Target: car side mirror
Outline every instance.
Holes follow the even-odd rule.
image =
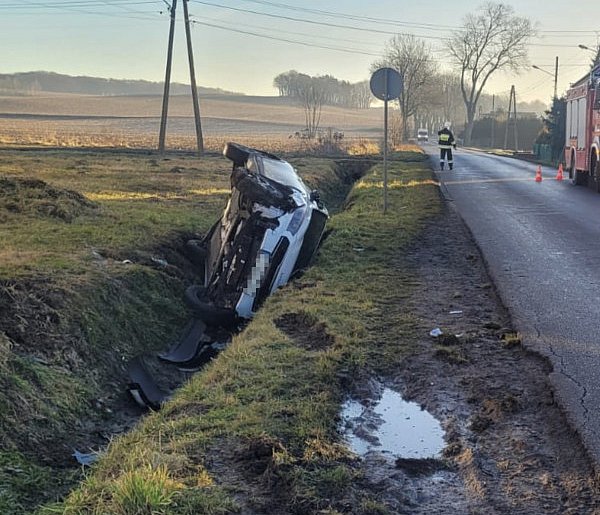
[[[323,206],[321,199],[320,194],[318,190],[312,190],[309,197],[310,201],[314,201],[321,210]]]

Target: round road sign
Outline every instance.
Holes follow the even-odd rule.
[[[383,101],[396,99],[400,96],[403,86],[402,76],[395,70],[391,68],[381,68],[374,72],[370,80],[370,87],[371,91],[376,98]]]

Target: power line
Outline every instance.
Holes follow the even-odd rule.
[[[156,20],[157,16],[150,16],[150,12],[134,10],[127,7],[131,5],[157,4],[156,0],[141,0],[130,2],[117,3],[117,0],[93,0],[87,1],[81,0],[75,1],[72,1],[47,3],[49,2],[30,2],[26,5],[20,5],[21,10],[21,14],[26,14],[28,8],[41,9],[47,9],[57,14],[61,14],[65,11],[70,11],[78,14],[93,15],[141,20]],[[129,13],[129,15],[119,14],[103,11],[90,11],[84,9],[90,7],[106,7],[108,6],[123,9]],[[6,5],[0,5],[0,10],[6,7]],[[160,14],[159,10],[156,14]]]
[[[527,88],[524,89],[520,91],[520,95],[526,94],[536,90],[543,86],[548,84],[548,80],[547,78],[543,78]]]
[[[290,35],[301,36],[308,38],[326,39],[327,40],[339,42],[345,42],[364,45],[372,45],[374,42],[359,41],[355,39],[335,37],[318,34],[303,32],[291,31],[287,30],[285,31],[269,27],[261,26],[253,24],[251,28],[256,29],[265,30],[271,32],[277,32]],[[220,20],[203,16],[201,17],[193,16],[193,20],[201,20],[207,23],[219,24]]]
[[[347,19],[356,21],[367,22],[396,26],[423,28],[429,30],[447,31],[456,29],[456,27],[445,25],[403,21],[372,17],[366,16],[354,15],[346,13],[329,11],[295,6],[264,0],[246,0],[246,1],[263,5],[287,9],[299,12],[304,12],[331,17],[338,19]]]
[[[576,67],[587,66],[590,64],[588,63],[581,63],[573,64],[575,63],[570,63],[568,64],[561,64],[561,68],[568,67]],[[536,66],[538,66],[542,68],[548,67],[549,68],[554,68],[556,64],[537,64],[536,62]]]
[[[322,26],[337,28],[347,29],[365,32],[392,35],[396,35],[403,34],[396,31],[389,31],[378,29],[372,29],[332,23],[326,22],[320,22],[315,20],[311,20],[282,15],[277,15],[270,13],[266,13],[247,9],[243,9],[199,0],[194,0],[195,3],[240,12],[273,18]],[[428,39],[443,40],[448,38],[442,38],[435,36],[421,35],[417,37]],[[406,35],[415,35],[406,33]]]
[[[95,15],[142,20],[156,20],[157,16],[151,16],[151,12],[131,9],[130,6],[155,5],[162,3],[155,0],[120,1],[116,0],[68,0],[61,2],[26,2],[17,6],[20,10],[20,14],[28,14],[31,9],[36,10],[48,10],[52,13],[61,14],[65,11],[70,11],[78,14]],[[91,11],[86,9],[97,7],[115,7],[130,13],[129,15],[117,14],[113,12],[101,11]],[[10,7],[5,4],[0,6],[0,11]],[[155,14],[162,14],[158,9]]]
[[[248,2],[301,12],[305,12],[337,18],[350,19],[357,21],[366,21],[381,24],[423,28],[429,30],[447,31],[448,30],[460,30],[462,27],[440,24],[404,21],[386,18],[381,18],[337,12],[295,6],[283,3],[264,0],[244,0]],[[540,33],[554,33],[597,34],[600,32],[596,29],[588,30],[541,30]]]
[[[110,16],[111,14],[104,12],[81,11],[80,8],[103,6],[117,7],[133,14],[148,16],[147,12],[137,11],[127,8],[134,5],[154,5],[162,2],[149,0],[133,0],[129,2],[125,0],[63,0],[52,2],[28,2],[17,4],[16,3],[0,5],[0,10],[13,9],[27,10],[32,8],[37,9],[67,9],[86,14]],[[416,27],[426,30],[436,30],[445,31],[453,27],[446,25],[423,23],[413,23],[396,20],[387,20],[380,18],[356,15],[294,6],[287,4],[265,0],[245,0],[258,4],[331,17],[338,19],[347,19],[358,21],[399,26],[409,26]],[[448,37],[435,36],[423,34],[401,33],[393,31],[371,28],[360,27],[281,15],[227,6],[210,2],[194,0],[198,3],[209,6],[262,16],[310,24],[393,36],[402,34],[444,42],[449,41]],[[544,47],[564,47],[564,44],[542,43],[530,43],[529,46]],[[548,32],[564,34],[570,31],[548,31]],[[583,34],[588,32],[582,30],[573,32],[579,34]],[[590,33],[597,34],[597,31],[588,31]],[[558,37],[576,37],[574,36],[554,36]]]
[[[284,3],[265,0],[244,0],[253,3],[298,12],[304,12],[328,17],[396,26],[421,28],[426,30],[447,31],[461,30],[461,27],[441,24],[418,22],[376,17],[319,9],[296,6]],[[86,7],[104,5],[126,6],[160,3],[167,0],[138,0],[134,1],[124,0],[63,0],[51,2],[29,1],[0,4],[0,9],[58,8],[63,7]],[[598,29],[577,29],[571,30],[561,29],[539,30],[539,34],[556,34],[558,38],[560,34],[575,37],[585,34],[596,36],[600,33]],[[268,15],[268,13],[262,13],[246,10],[241,10],[247,12],[254,12],[255,14]],[[216,6],[218,4],[206,4]],[[225,8],[227,6],[218,6]]]
[[[370,28],[360,27],[327,22],[276,14],[235,7],[199,0],[193,0],[199,4],[239,12],[272,18],[329,27],[353,30],[372,33],[383,34],[392,36],[401,35],[405,35],[412,36],[424,39],[430,39],[438,41],[450,41],[449,37],[434,36],[430,35],[407,33]],[[536,43],[529,43],[529,46],[544,47],[564,47],[564,44]]]
[[[294,40],[285,38],[276,37],[244,30],[240,29],[236,29],[215,24],[196,20],[192,20],[192,23],[242,34],[278,41],[301,45],[309,47],[318,48],[356,54],[365,55],[373,57],[381,57],[381,55],[379,54],[367,52],[356,49],[352,49],[345,47],[335,47],[310,43],[303,41]]]
[[[591,29],[589,30],[582,29],[580,30],[548,30],[542,31],[540,32],[549,33],[584,33],[594,35],[599,35],[600,31],[596,29],[596,30]]]
[[[296,39],[274,36],[270,34],[264,34],[254,31],[238,29],[212,22],[209,18],[202,17],[202,18],[195,17],[194,23],[217,29],[261,38],[271,40],[284,42],[303,46],[363,55],[375,57],[382,57],[382,52],[377,53],[354,48],[331,46],[315,43],[311,43],[304,40],[300,41]],[[325,36],[317,36],[301,32],[287,31],[277,31],[284,34],[299,35],[305,37],[323,37],[340,41],[342,41],[338,38],[329,38]],[[197,0],[197,3],[209,5],[219,5]],[[431,60],[441,65],[442,61],[438,59]],[[432,49],[432,52],[442,52],[442,49]],[[272,31],[272,29],[264,27],[257,27],[266,30]],[[345,40],[351,42],[357,42],[354,40]],[[576,64],[564,66],[577,66]],[[555,65],[546,65],[550,67]]]
[[[16,4],[0,4],[0,10],[15,9],[25,10],[38,9],[49,9],[97,7],[109,5],[113,6],[125,6],[151,4],[156,4],[157,0],[142,0],[130,1],[108,0],[100,1],[102,0],[70,0],[72,1],[52,2],[32,2],[26,1]]]
[[[246,1],[262,5],[299,12],[304,12],[337,19],[343,19],[371,23],[384,24],[390,26],[414,27],[426,30],[432,30],[446,32],[450,30],[460,30],[460,28],[448,25],[417,22],[412,22],[374,17],[295,6],[288,4],[266,0],[246,0]],[[52,2],[25,2],[0,5],[0,10],[16,9],[20,10],[41,9],[58,9],[63,8],[86,14],[110,15],[108,13],[94,12],[84,12],[79,9],[88,7],[109,6],[118,7],[133,14],[147,15],[147,13],[133,10],[127,7],[138,5],[146,5],[162,3],[150,0],[137,0],[133,1],[121,0],[64,0]],[[237,8],[206,2],[197,2],[203,4],[257,15],[346,29],[391,35],[398,35],[396,31],[389,31],[337,24],[330,24],[326,22],[297,18]],[[598,35],[599,31],[580,29],[578,30],[553,30],[539,31],[543,34],[553,34],[555,38],[568,38],[581,37],[581,35]],[[447,41],[448,38],[423,34],[410,34],[417,37],[442,41]],[[564,44],[540,43],[530,43],[531,46],[548,47],[562,47]]]

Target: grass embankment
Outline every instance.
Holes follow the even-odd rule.
[[[415,152],[398,153],[390,164],[389,211],[382,215],[381,167],[377,166],[355,186],[347,201],[346,209],[333,217],[329,225],[333,231],[324,244],[316,264],[305,276],[274,294],[251,323],[214,362],[185,385],[165,408],[145,419],[136,430],[116,440],[83,483],[64,503],[43,512],[80,514],[97,513],[131,514],[146,513],[190,514],[235,512],[242,506],[249,512],[295,513],[331,512],[352,505],[354,513],[384,513],[384,507],[373,497],[356,487],[357,474],[352,456],[341,442],[338,429],[340,404],[348,393],[371,374],[386,375],[410,352],[416,326],[405,304],[415,278],[400,268],[399,256],[431,216],[439,212],[439,197],[423,155]]]
[[[229,191],[228,163],[216,157],[203,160],[183,159],[164,160],[127,156],[51,153],[38,154],[20,153],[3,153],[0,173],[4,176],[0,193],[0,278],[62,270],[89,270],[89,261],[95,259],[92,250],[122,253],[154,244],[178,231],[205,231],[217,216]],[[19,179],[33,179],[25,182]]]
[[[0,164],[0,437],[0,513],[30,513],[39,502],[56,499],[69,489],[81,474],[71,454],[75,448],[83,452],[107,443],[104,437],[128,427],[136,419],[129,414],[121,416],[121,408],[131,403],[125,393],[127,360],[138,353],[163,348],[181,328],[187,314],[182,302],[184,288],[194,279],[193,267],[179,252],[187,236],[202,234],[220,216],[229,192],[229,162],[221,157],[159,159],[147,156],[50,152],[3,152]],[[311,184],[336,184],[337,178],[329,160],[297,160]],[[326,203],[335,192],[325,191]]]

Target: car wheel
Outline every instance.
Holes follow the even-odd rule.
[[[257,154],[274,160],[281,161],[283,160],[281,158],[273,154],[260,150],[252,148],[233,142],[226,143],[223,154],[237,166],[244,166],[252,154]]]
[[[230,326],[236,321],[236,314],[234,310],[217,306],[205,297],[206,290],[203,286],[193,285],[186,289],[185,296],[185,301],[188,306],[195,316],[204,322],[208,325],[225,327]]]
[[[255,174],[251,174],[244,170],[239,169],[232,172],[232,182],[234,187],[239,191],[241,195],[247,197],[250,201],[269,206],[274,206],[285,210],[289,210],[294,206],[289,193],[285,192],[284,187],[278,188],[263,177]]]
[[[223,152],[224,156],[231,160],[235,165],[240,166],[244,166],[250,156],[253,150],[243,145],[231,142],[226,144]]]

